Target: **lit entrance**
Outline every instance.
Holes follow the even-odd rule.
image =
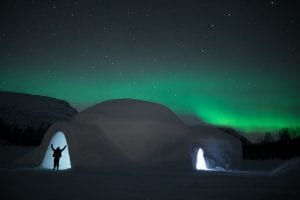
[[[204,153],[202,149],[200,147],[197,152],[196,165],[196,169],[199,170],[208,170],[207,165],[206,167],[206,162],[204,157]]]
[[[47,149],[43,160],[41,166],[43,168],[49,169],[53,169],[54,159],[52,155],[53,155],[53,152],[51,148],[51,145],[52,143],[55,150],[59,146],[61,150],[65,145],[68,145],[64,134],[63,132],[57,132],[52,138],[49,144]],[[69,155],[68,146],[62,153],[59,164],[59,170],[63,170],[71,168],[70,156]]]

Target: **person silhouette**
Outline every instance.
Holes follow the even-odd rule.
[[[59,162],[61,155],[62,157],[62,152],[64,151],[67,146],[66,144],[61,150],[59,146],[55,149],[53,146],[53,144],[51,144],[51,148],[53,152],[54,162],[53,170],[57,169],[58,171],[59,169]]]

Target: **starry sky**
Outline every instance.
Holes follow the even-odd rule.
[[[295,127],[300,125],[300,86],[299,82],[300,46],[300,3],[296,0],[226,0],[222,1],[210,0],[99,0],[35,0],[29,1],[1,1],[0,12],[1,19],[0,38],[0,90],[42,95],[63,99],[78,109],[83,109],[105,100],[120,98],[132,98],[157,102],[167,106],[179,115],[193,116],[208,124],[231,127],[247,133],[271,131],[286,127]]]

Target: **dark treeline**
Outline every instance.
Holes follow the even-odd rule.
[[[277,159],[275,158],[284,159],[288,159],[294,157],[300,156],[300,128],[282,128],[277,134],[278,137],[274,137],[275,133],[267,132],[264,136],[259,142],[255,143],[249,143],[247,144],[243,143],[243,153],[244,159]]]
[[[17,145],[32,146],[36,146],[40,144],[45,133],[49,127],[49,125],[45,124],[41,124],[38,126],[29,126],[24,128],[16,127],[6,123],[0,118],[0,138],[12,144]]]

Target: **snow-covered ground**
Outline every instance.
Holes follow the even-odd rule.
[[[1,185],[1,199],[35,199],[39,200],[44,199],[128,199],[204,199],[252,199],[299,199],[299,174],[284,176],[254,176],[232,175],[229,173],[214,173],[210,172],[190,173],[162,173],[131,171],[126,172],[82,171],[73,170],[54,172],[53,171],[22,169],[14,170],[0,169]]]
[[[49,199],[69,199],[73,200],[78,199],[139,199],[196,199],[194,200],[203,199],[240,199],[244,200],[263,199],[299,199],[300,195],[299,185],[300,173],[300,159],[294,159],[289,161],[246,161],[244,167],[248,170],[234,171],[208,171],[188,172],[184,173],[180,172],[163,170],[153,170],[149,169],[145,170],[138,169],[124,170],[92,170],[74,169],[62,171],[56,171],[30,168],[24,169],[20,169],[0,168],[0,177],[1,181],[0,188],[1,199],[5,200],[12,199],[30,199],[34,200]]]

